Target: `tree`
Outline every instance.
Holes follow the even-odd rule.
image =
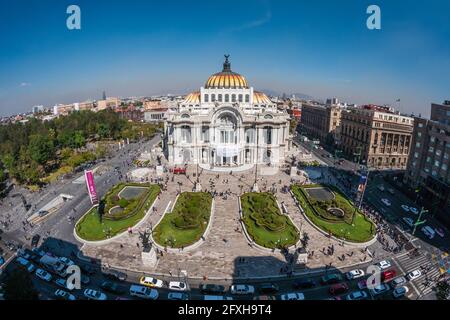
[[[449,300],[450,298],[450,287],[449,283],[445,280],[438,282],[436,286],[436,295],[438,300]]]
[[[6,279],[3,287],[4,291],[4,296],[6,300],[38,300],[38,293],[34,287],[32,280],[29,273],[23,267],[19,267],[12,272]]]
[[[31,159],[35,161],[40,164],[45,164],[46,162],[54,157],[55,153],[54,143],[53,142],[48,135],[37,134],[30,136],[30,141],[28,146],[28,150],[30,154]]]

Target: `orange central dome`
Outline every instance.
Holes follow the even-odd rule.
[[[216,73],[209,77],[205,85],[206,89],[216,88],[239,89],[245,89],[249,88],[248,84],[245,78],[241,75],[237,73],[231,71],[231,65],[228,60],[229,55],[225,55],[226,59],[224,63],[222,72]]]

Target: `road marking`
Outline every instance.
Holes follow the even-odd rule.
[[[393,260],[394,262],[402,273],[402,274],[406,275],[405,271],[403,269],[400,265],[396,260],[394,257]],[[419,295],[420,297],[420,293],[417,288],[413,282],[410,282],[418,297]]]

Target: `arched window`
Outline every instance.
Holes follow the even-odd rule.
[[[229,102],[229,95],[227,94],[225,94],[225,102]]]
[[[205,102],[209,102],[209,95],[208,94],[204,94],[204,100]]]
[[[189,126],[185,126],[185,125],[181,127],[181,141],[184,143],[190,143],[192,142],[191,137],[191,128]]]
[[[216,100],[215,94],[211,94],[211,101],[213,102],[217,101]]]
[[[222,94],[218,94],[218,101],[221,102],[222,102]]]
[[[249,94],[246,94],[245,97],[245,102],[248,102],[246,103],[250,102],[250,98]]]
[[[263,131],[264,135],[264,142],[267,144],[272,144],[272,128],[270,127],[264,127]]]
[[[231,102],[236,102],[236,96],[237,95],[233,94],[231,96]]]
[[[239,102],[243,102],[243,95],[241,94],[238,95],[238,100]]]

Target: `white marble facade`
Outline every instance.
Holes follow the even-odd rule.
[[[219,167],[239,167],[244,165],[261,164],[276,166],[283,163],[285,155],[290,148],[291,140],[289,133],[289,115],[284,111],[278,110],[275,104],[263,93],[254,91],[247,83],[244,77],[232,71],[226,55],[223,71],[212,75],[199,91],[191,93],[178,106],[178,110],[169,112],[165,124],[165,149],[168,160],[172,165],[197,164],[203,164],[210,168]]]

